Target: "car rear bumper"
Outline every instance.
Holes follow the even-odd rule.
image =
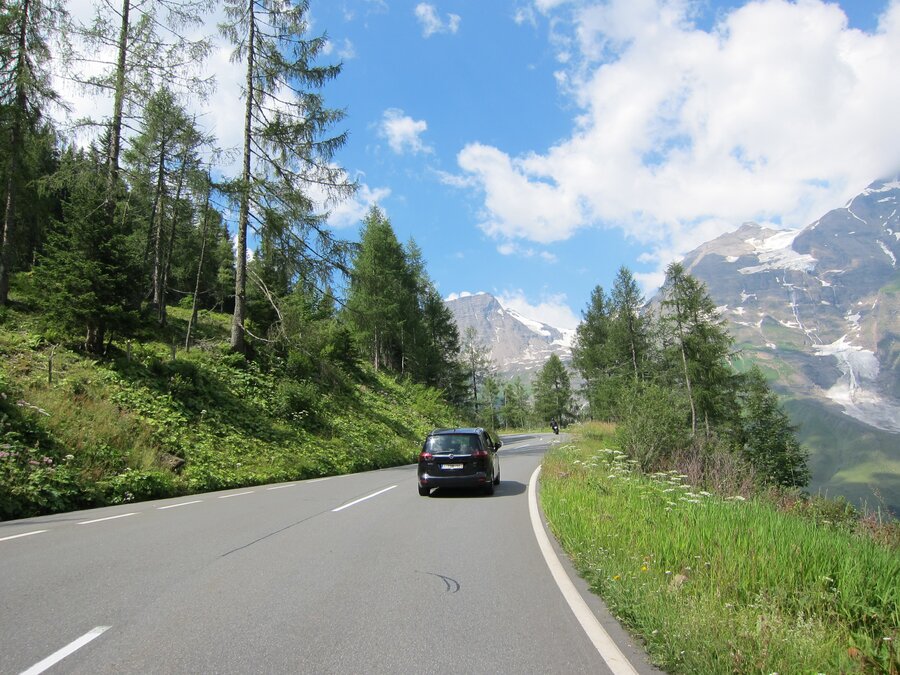
[[[474,474],[447,476],[434,476],[426,473],[418,476],[418,482],[421,487],[472,487],[483,486],[491,480],[485,472],[478,472]]]

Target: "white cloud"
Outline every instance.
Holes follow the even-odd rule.
[[[522,290],[516,290],[505,292],[496,297],[503,307],[514,310],[527,318],[534,319],[558,328],[575,329],[580,322],[580,318],[576,316],[566,303],[566,294],[560,294],[545,295],[535,304],[530,302]]]
[[[415,120],[399,109],[391,108],[384,112],[379,129],[380,135],[387,140],[392,150],[398,154],[402,154],[408,150],[413,153],[429,153],[433,150],[422,141],[421,136],[427,129],[427,123],[423,120]]]
[[[337,44],[330,40],[325,45],[322,51],[327,56],[334,53],[343,61],[353,60],[356,56],[356,52],[353,44],[350,40],[345,38],[341,42]]]
[[[849,28],[839,5],[815,0],[757,0],[723,15],[709,32],[697,27],[690,17],[697,5],[689,0],[610,0],[604,3],[574,2],[562,13],[556,0],[536,1],[536,8],[551,17],[552,42],[563,52],[575,50],[557,81],[582,109],[569,138],[543,152],[512,157],[501,149],[476,143],[468,144],[456,158],[465,175],[476,180],[484,201],[481,229],[502,241],[521,239],[544,243],[567,239],[582,227],[617,227],[651,248],[660,267],[699,243],[750,220],[779,222],[785,227],[802,227],[900,164],[900,88],[893,86],[900,57],[900,1],[890,2],[873,34]],[[574,16],[566,40],[565,17]]]
[[[545,250],[539,251],[531,247],[524,247],[513,241],[504,241],[496,247],[499,254],[506,256],[515,256],[523,258],[533,258],[538,257],[546,262],[553,263],[559,261],[556,255]]]
[[[446,21],[441,19],[435,6],[425,2],[417,4],[414,11],[416,17],[422,25],[423,37],[427,38],[436,33],[448,33],[455,34],[458,30],[461,20],[459,15],[448,13]]]
[[[372,206],[377,205],[391,195],[391,190],[387,188],[373,188],[363,183],[357,192],[352,198],[343,200],[331,206],[329,210],[328,224],[332,227],[338,229],[358,226]]]
[[[449,294],[444,300],[447,302],[462,298],[487,294],[483,291],[479,291],[474,293],[466,291],[461,291],[463,292]]]

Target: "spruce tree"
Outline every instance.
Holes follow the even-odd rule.
[[[570,377],[563,363],[556,354],[552,354],[537,375],[534,382],[534,402],[535,414],[542,423],[548,423],[553,418],[561,425],[574,416],[574,399],[572,394]]]
[[[133,319],[132,300],[136,280],[134,258],[128,245],[129,225],[122,213],[110,221],[105,214],[105,173],[99,155],[70,151],[64,156],[60,173],[65,187],[62,202],[62,220],[53,221],[43,255],[39,256],[35,280],[40,293],[38,297],[51,319],[66,328],[83,329],[85,350],[92,354],[102,354],[107,331],[111,329],[126,329]]]

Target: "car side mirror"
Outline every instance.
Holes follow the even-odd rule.
[[[502,446],[502,441],[498,440],[495,445],[494,447],[495,451],[500,449],[499,448]]]

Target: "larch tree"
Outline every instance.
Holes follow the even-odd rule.
[[[72,35],[81,42],[82,48],[70,57],[74,65],[72,79],[91,90],[104,93],[112,98],[112,114],[104,124],[106,131],[106,174],[105,207],[109,218],[114,217],[120,178],[120,158],[126,129],[136,126],[133,121],[141,116],[149,96],[164,85],[196,95],[205,95],[211,84],[211,80],[197,73],[197,66],[205,60],[210,48],[209,38],[190,39],[185,36],[186,32],[202,23],[205,12],[213,6],[214,0],[108,0],[94,3],[95,13],[91,23],[77,26]]]
[[[620,371],[629,370],[635,382],[641,378],[645,360],[648,354],[650,342],[648,324],[648,320],[641,312],[645,300],[630,270],[623,266],[618,270],[610,296],[611,316],[609,335],[611,347],[616,353]]]
[[[341,64],[318,65],[327,43],[325,35],[307,37],[309,3],[305,0],[223,0],[226,18],[219,31],[234,45],[231,61],[244,65],[243,134],[240,177],[234,182],[233,192],[238,208],[235,300],[231,336],[231,349],[246,352],[248,229],[258,233],[273,221],[286,228],[284,234],[297,240],[306,258],[324,278],[340,267],[347,249],[324,225],[325,213],[318,212],[311,192],[322,193],[332,200],[350,196],[357,187],[333,161],[334,153],[347,141],[346,131],[332,135],[332,128],[344,118],[344,111],[326,107],[320,90],[341,72]],[[261,217],[265,210],[279,210],[283,217],[276,219]]]

